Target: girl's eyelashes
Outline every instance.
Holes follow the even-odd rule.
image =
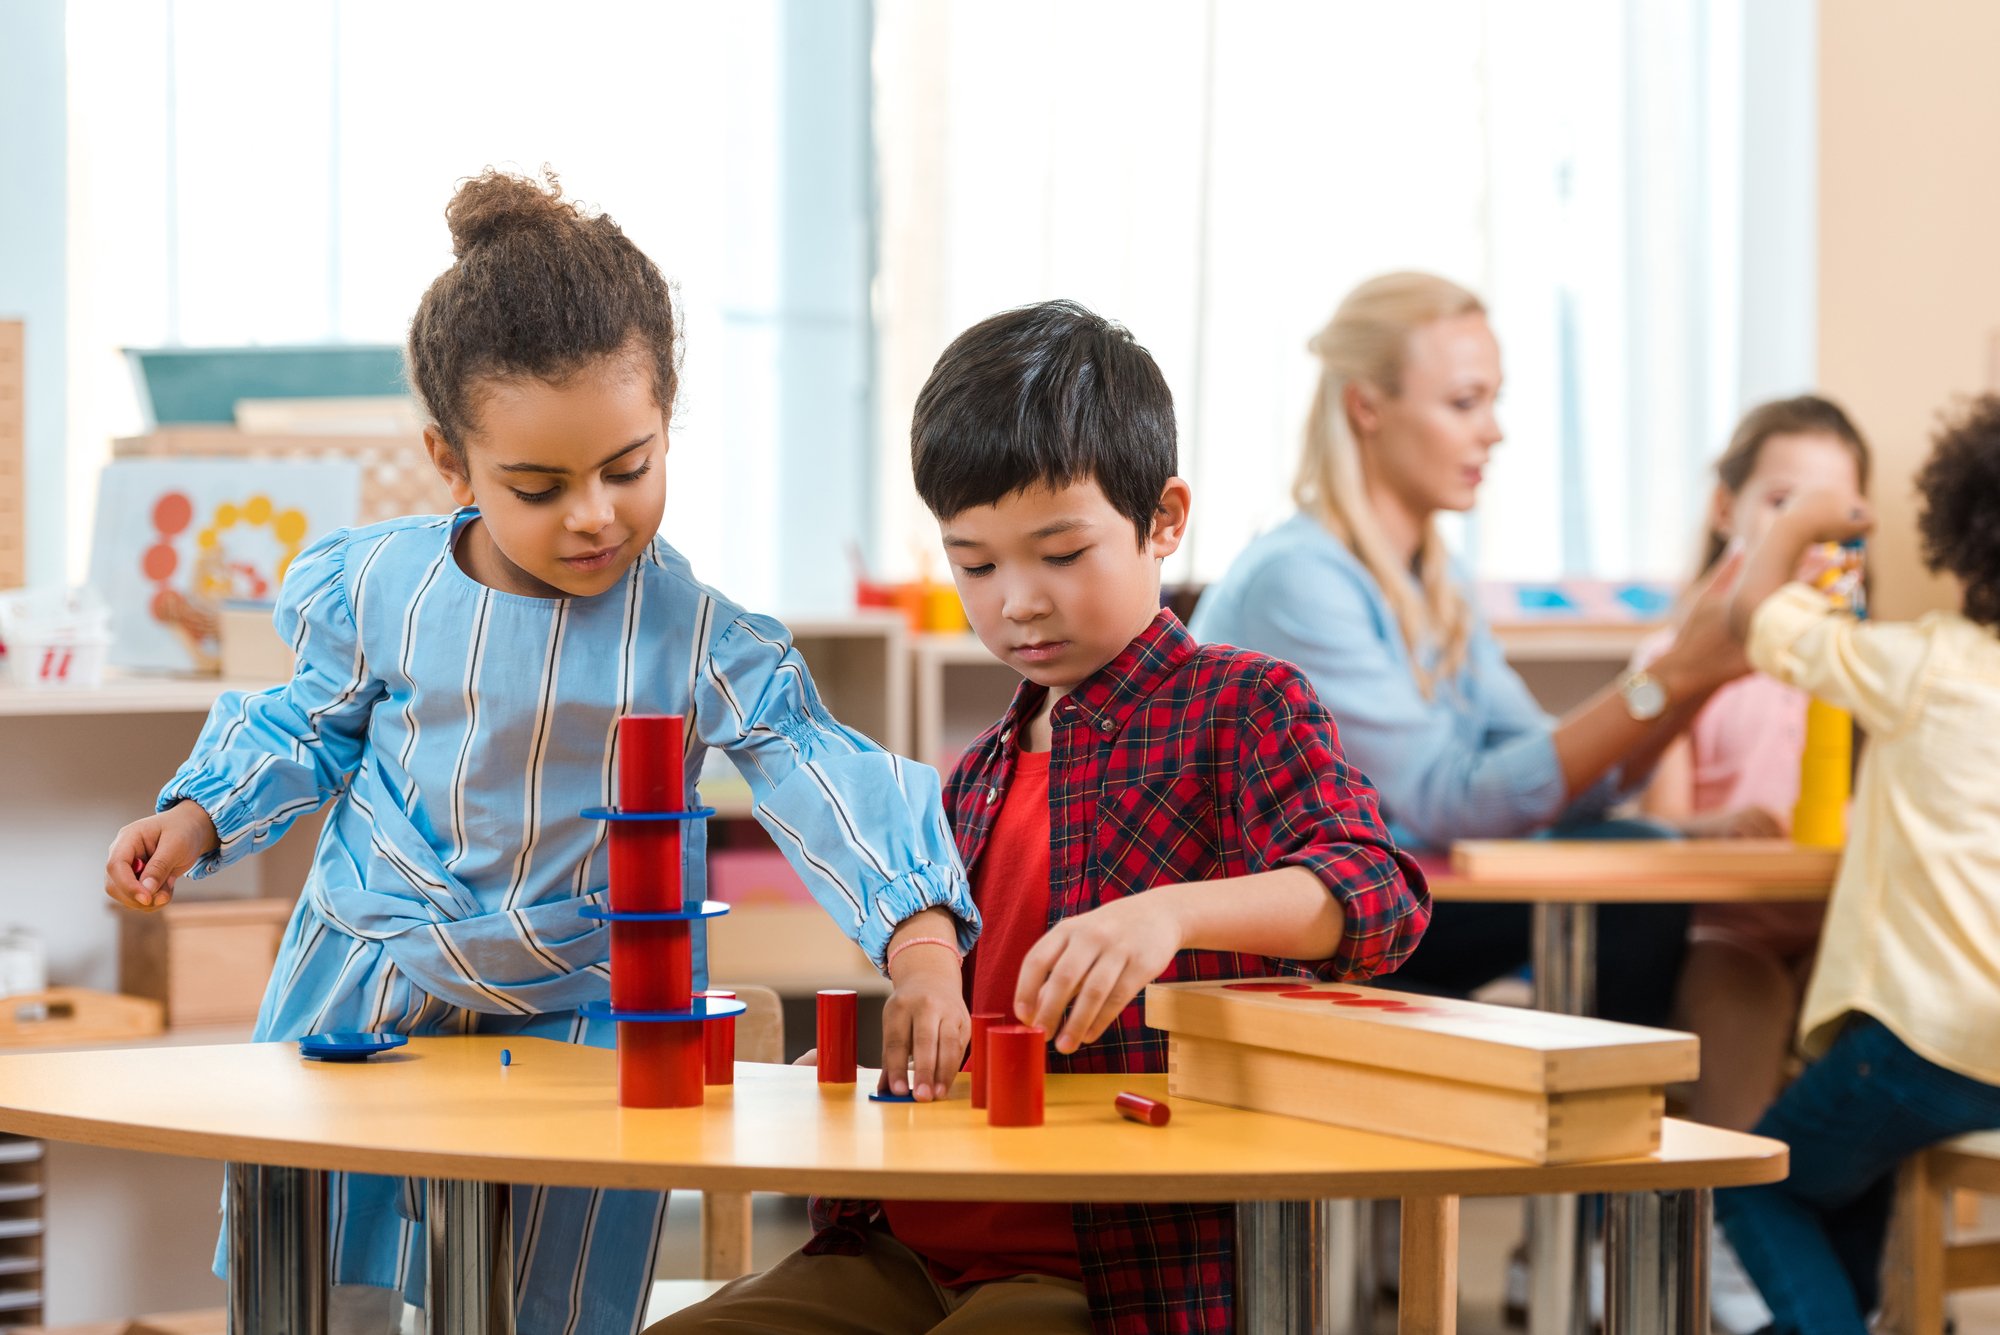
[[[1083,555],[1087,548],[1083,548],[1064,555],[1049,556],[1044,558],[1045,563],[1056,566],[1068,566],[1072,564]]]
[[[509,488],[519,500],[532,504],[542,503],[553,499],[561,490],[560,483],[536,492],[528,492],[515,488]],[[650,460],[637,468],[623,473],[606,473],[605,479],[613,484],[624,485],[634,483],[648,474],[653,466]]]

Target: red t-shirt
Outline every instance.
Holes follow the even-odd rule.
[[[1014,774],[972,878],[974,900],[984,923],[979,941],[966,963],[970,1010],[1012,1015],[1016,983],[1025,954],[1047,931],[1050,901],[1048,785],[1050,752],[1022,752],[1016,754]],[[893,1236],[925,1258],[937,1283],[953,1287],[1035,1273],[1082,1281],[1080,1262],[1070,1205],[1059,1203],[995,1203],[884,1201],[883,1208]]]

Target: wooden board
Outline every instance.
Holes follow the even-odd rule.
[[[695,1110],[633,1110],[616,1106],[615,1053],[532,1038],[415,1038],[391,1060],[339,1067],[301,1060],[293,1043],[0,1056],[0,1129],[120,1148],[303,1167],[553,1185],[774,1191],[940,1200],[1214,1201],[1659,1190],[1746,1185],[1784,1177],[1786,1149],[1770,1140],[1670,1120],[1657,1154],[1609,1163],[1542,1165],[1412,1140],[1181,1100],[1168,1127],[1143,1127],[1117,1117],[1112,1100],[1122,1089],[1167,1098],[1164,1075],[1050,1075],[1045,1127],[993,1129],[967,1102],[964,1081],[944,1104],[870,1104],[866,1085],[822,1089],[808,1067],[738,1065],[736,1084]]]
[[[1541,1163],[1576,1163],[1646,1154],[1658,1149],[1665,1101],[1657,1087],[1643,1087],[1546,1094],[1471,1083],[1178,1034],[1169,1043],[1169,1093],[1174,1096],[1417,1139]]]
[[[1146,1024],[1179,1036],[1192,1036],[1515,1090],[1549,1093],[1659,1085],[1694,1079],[1699,1074],[1699,1044],[1692,1035],[1592,1019],[1346,985],[1293,984],[1304,997],[1233,988],[1226,982],[1151,984],[1145,995]],[[1314,996],[1396,1003],[1411,1009],[1339,1004]],[[1255,984],[1288,980],[1231,980]]]
[[[1493,840],[1460,841],[1452,847],[1452,870],[1458,875],[1483,881],[1530,882],[1622,881],[1718,878],[1781,885],[1830,886],[1837,873],[1840,851],[1805,847],[1780,839],[1735,840],[1647,840],[1627,841]]]

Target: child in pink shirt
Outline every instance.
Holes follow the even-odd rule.
[[[1746,1131],[1754,1125],[1779,1091],[1803,989],[1818,942],[1822,909],[1810,904],[1701,905],[1695,912],[1676,1000],[1677,1021],[1701,1037],[1703,1061],[1688,1114],[1697,1121]],[[1641,802],[1644,813],[1678,825],[1694,837],[1781,837],[1787,835],[1798,790],[1807,698],[1803,691],[1755,673],[1719,689],[1684,736],[1664,756]],[[1766,403],[1746,414],[1716,466],[1717,482],[1710,504],[1704,572],[1734,543],[1755,544],[1790,497],[1810,491],[1837,491],[1859,500],[1867,485],[1868,447],[1846,414],[1831,401],[1811,395]],[[1670,634],[1641,645],[1641,660],[1666,647]]]

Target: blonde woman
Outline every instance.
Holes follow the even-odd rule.
[[[1748,668],[1727,630],[1727,593],[1740,561],[1731,556],[1711,577],[1672,644],[1650,663],[1559,720],[1541,711],[1468,601],[1464,580],[1437,535],[1436,513],[1470,510],[1500,432],[1495,407],[1502,380],[1499,347],[1477,296],[1440,276],[1408,272],[1383,275],[1355,288],[1309,346],[1322,364],[1294,489],[1299,513],[1252,543],[1197,607],[1190,629],[1202,641],[1229,643],[1290,660],[1305,670],[1336,717],[1347,756],[1375,782],[1391,829],[1407,847],[1441,851],[1460,838],[1590,833],[1615,801],[1634,789],[1715,690]],[[1608,1018],[1663,1024],[1683,950],[1686,910],[1680,906],[1609,907],[1600,917],[1598,1007]],[[1528,957],[1528,907],[1440,902],[1425,940],[1396,977],[1435,990],[1467,992],[1522,965]]]

